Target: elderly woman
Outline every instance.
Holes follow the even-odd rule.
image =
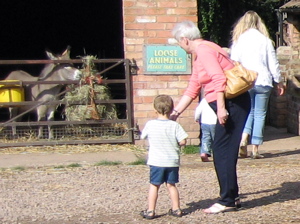
[[[189,20],[176,24],[172,31],[172,34],[179,44],[187,53],[194,54],[193,68],[191,77],[187,88],[179,102],[175,107],[171,117],[174,121],[184,111],[199,94],[203,87],[205,98],[217,115],[218,120],[216,125],[215,138],[212,146],[214,157],[214,165],[220,188],[220,197],[218,201],[210,207],[204,210],[205,213],[213,214],[223,212],[233,211],[240,207],[239,192],[236,169],[240,141],[242,132],[248,115],[250,110],[250,98],[248,92],[231,99],[226,99],[224,94],[226,81],[224,70],[230,69],[234,66],[231,61],[222,54],[228,55],[221,47],[214,43],[201,38],[201,33],[195,24]]]

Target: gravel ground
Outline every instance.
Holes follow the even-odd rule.
[[[284,132],[278,133],[272,129],[266,137],[266,141],[260,151],[265,155],[264,159],[255,160],[249,159],[239,159],[238,164],[238,175],[243,208],[239,211],[213,215],[206,215],[201,210],[211,205],[217,199],[219,190],[212,162],[206,163],[201,162],[198,155],[183,155],[180,171],[180,182],[178,186],[181,202],[181,207],[188,214],[181,218],[170,217],[166,214],[171,206],[165,186],[161,187],[158,200],[156,213],[158,217],[150,221],[140,217],[139,212],[147,207],[148,181],[149,171],[146,165],[129,165],[125,163],[113,166],[96,166],[92,164],[82,163],[82,167],[72,168],[56,168],[52,165],[28,167],[24,170],[12,169],[0,169],[0,224],[76,224],[125,223],[153,223],[157,224],[178,223],[194,224],[198,223],[261,224],[269,224],[300,223],[300,151],[298,147],[300,143],[300,137],[288,135]],[[24,153],[24,150],[1,149],[0,154],[7,156],[9,154]],[[52,155],[52,149],[47,148],[40,153]],[[136,149],[122,146],[121,150],[131,152]],[[41,151],[30,148],[33,153]],[[83,152],[75,152],[75,154],[87,152],[86,148]],[[59,153],[66,153],[63,148]],[[140,150],[137,155],[144,155]],[[110,150],[116,151],[115,146]]]
[[[74,168],[64,168],[58,169],[47,167],[22,171],[9,171],[1,172],[0,189],[0,223],[6,223],[33,224],[37,223],[50,224],[64,224],[126,223],[243,223],[300,223],[300,186],[299,179],[300,167],[295,155],[284,155],[280,156],[258,160],[244,159],[239,160],[238,172],[243,208],[237,212],[233,212],[214,215],[205,215],[201,210],[212,204],[218,196],[218,186],[212,163],[201,163],[196,155],[188,155],[182,156],[182,166],[180,172],[180,182],[178,186],[180,194],[182,209],[188,214],[181,218],[171,217],[165,214],[171,206],[165,186],[161,186],[156,212],[159,217],[151,221],[143,220],[138,213],[147,206],[148,180],[148,167],[144,165],[131,166],[126,164],[115,166],[90,166]],[[281,163],[280,159],[284,158],[289,162]]]

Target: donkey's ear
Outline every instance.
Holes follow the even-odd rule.
[[[70,58],[70,51],[71,47],[69,46],[67,46],[66,50],[60,55],[65,58]]]
[[[57,59],[51,52],[47,51],[46,50],[47,57],[51,60],[53,60]]]

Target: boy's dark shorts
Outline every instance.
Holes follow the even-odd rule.
[[[150,166],[150,183],[154,185],[160,185],[166,182],[167,183],[174,184],[179,182],[179,167],[164,167]]]

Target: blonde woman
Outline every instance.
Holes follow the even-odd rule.
[[[264,157],[258,153],[259,146],[263,144],[263,133],[265,124],[265,120],[269,98],[273,87],[272,82],[278,83],[277,87],[279,96],[284,93],[283,85],[281,82],[281,77],[279,65],[273,45],[273,41],[271,40],[267,29],[264,23],[257,13],[253,11],[247,11],[237,22],[232,32],[232,38],[231,57],[233,60],[241,62],[246,68],[258,72],[258,77],[254,87],[249,92],[251,99],[251,110],[244,128],[240,145],[240,157],[247,157],[247,147],[248,141],[253,145],[251,157],[257,159]]]

